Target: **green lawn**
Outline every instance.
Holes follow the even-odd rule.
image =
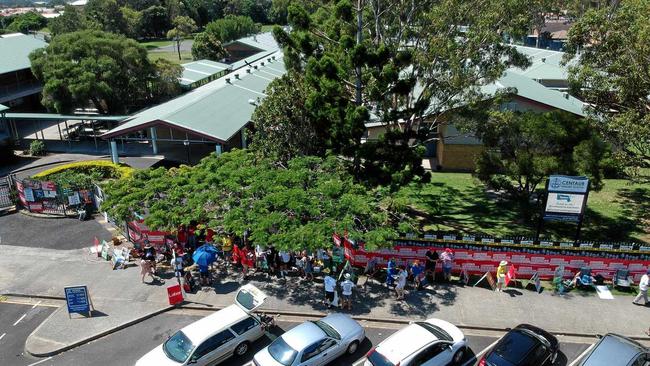
[[[140,42],[140,44],[146,48],[148,50],[150,50],[171,45],[174,41],[166,40],[155,40],[157,41],[152,41]]]
[[[167,52],[148,52],[148,56],[151,61],[162,58],[167,60],[173,63],[181,64],[191,62],[193,61],[193,59],[190,51],[181,51],[182,60],[179,60],[177,51],[174,51]]]
[[[499,236],[534,236],[537,223],[524,220],[516,206],[485,191],[480,182],[467,173],[451,173],[433,172],[431,182],[420,188],[411,185],[400,193],[422,216],[422,222],[426,230],[437,231],[452,231]],[[587,213],[582,232],[582,240],[613,241],[639,241],[650,242],[650,184],[633,183],[627,180],[607,179],[601,192],[590,192]],[[546,223],[542,232],[542,237],[561,240],[572,240],[575,234],[576,224]]]

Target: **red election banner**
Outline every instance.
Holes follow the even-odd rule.
[[[167,287],[168,296],[169,304],[171,305],[175,305],[183,302],[183,296],[182,292],[181,287],[180,285],[173,285],[175,286],[171,286]]]
[[[618,268],[627,268],[637,283],[650,265],[650,260],[619,258],[608,258],[604,255],[595,257],[591,256],[533,253],[484,249],[475,249],[455,248],[454,272],[460,273],[463,268],[471,275],[482,275],[488,272],[493,272],[500,262],[504,260],[517,266],[517,273],[521,276],[532,276],[536,271],[541,279],[553,279],[555,270],[560,266],[565,266],[564,277],[572,277],[581,267],[590,266],[593,275],[599,274],[610,280]],[[369,258],[377,258],[379,266],[385,266],[389,259],[394,258],[398,265],[405,265],[417,259],[422,260],[428,250],[442,251],[447,246],[452,244],[442,242],[437,244],[433,242],[418,246],[412,245],[396,245],[390,249],[381,249],[374,251],[365,251],[363,244],[353,245],[347,238],[342,238],[346,258],[354,267],[365,267]]]
[[[44,209],[43,203],[39,202],[29,202],[28,205],[28,209],[32,212],[42,212]]]
[[[332,236],[333,240],[335,245],[340,247],[341,245],[341,240],[340,236],[335,233]]]

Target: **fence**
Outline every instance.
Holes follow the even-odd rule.
[[[13,185],[14,177],[11,175],[3,177],[0,177],[0,210],[10,208],[15,206],[15,201],[13,192],[13,188],[14,184]]]
[[[52,181],[41,181],[30,179],[24,179],[15,182],[19,200],[23,207],[29,211],[44,214],[64,216],[72,210],[80,209],[88,204],[93,204],[93,190],[89,189],[75,190],[59,187]]]

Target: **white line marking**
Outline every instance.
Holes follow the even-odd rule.
[[[576,358],[573,362],[569,364],[569,366],[573,366],[577,364],[595,345],[595,343],[591,345],[585,350],[585,351]]]
[[[47,361],[53,358],[51,357],[47,357],[49,358],[43,359],[41,360],[36,362],[29,365],[27,366],[33,366]]]
[[[236,84],[229,84],[236,87],[237,87],[241,89],[246,90],[253,93],[259,94],[265,97],[267,96],[267,94],[256,91]]]
[[[471,359],[465,362],[462,366],[467,366],[471,365],[475,362],[479,360],[481,356],[493,347],[501,338],[499,338],[491,344],[478,353],[474,356],[474,359]]]
[[[38,306],[42,303],[42,301],[38,301],[37,303],[32,306],[32,309],[36,308]]]
[[[14,326],[15,326],[26,317],[27,314],[26,313],[22,315],[13,325]]]
[[[0,335],[0,341],[6,334],[7,333],[2,333],[4,334]]]

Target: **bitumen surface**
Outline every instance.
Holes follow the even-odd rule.
[[[0,339],[0,364],[8,366],[43,365],[63,366],[100,365],[134,365],[138,359],[164,341],[177,330],[211,313],[203,311],[174,311],[158,315],[133,326],[51,357],[38,358],[23,354],[23,347],[26,334],[38,325],[38,321],[49,312],[50,308],[0,303],[0,328],[10,328],[14,318],[18,319],[25,312],[33,311],[31,318],[22,320],[21,332],[12,334],[11,338]],[[372,348],[405,325],[360,322],[365,328],[367,338],[354,355],[341,357],[328,366],[345,365],[352,365],[361,358]],[[254,354],[266,346],[275,338],[305,320],[295,317],[286,317],[280,316],[277,321],[277,326],[254,344],[245,356],[231,358],[219,365],[228,366],[239,366],[251,361]],[[468,366],[476,364],[475,355],[481,355],[503,334],[493,332],[483,335],[475,331],[466,332],[470,348],[462,365]],[[553,366],[566,366],[589,346],[589,339],[584,342],[562,342],[561,347],[562,353]]]
[[[66,218],[48,219],[32,217],[16,212],[16,213],[0,216],[0,245],[16,246],[65,250],[78,249],[92,246],[94,236],[101,240],[111,240],[111,233],[98,222],[94,220],[80,221],[73,218]]]
[[[25,352],[25,342],[29,334],[49,316],[55,308],[44,306],[25,305],[4,303],[0,302],[0,365],[11,366],[17,366],[30,365],[40,360],[31,356]]]

